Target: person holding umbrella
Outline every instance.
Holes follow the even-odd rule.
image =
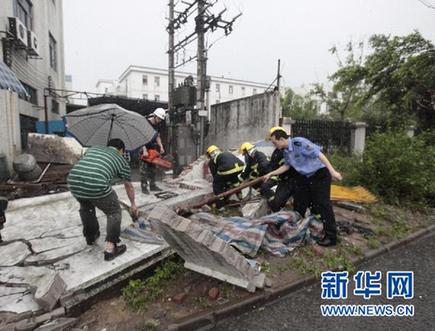
[[[126,245],[117,245],[120,241],[121,213],[121,208],[117,195],[111,186],[112,180],[117,177],[125,181],[124,185],[126,192],[131,204],[131,212],[137,215],[137,207],[135,201],[135,195],[134,188],[130,180],[130,166],[123,156],[125,149],[125,143],[120,139],[110,139],[107,146],[96,146],[89,148],[82,158],[73,166],[67,178],[68,187],[70,191],[80,204],[80,215],[83,226],[83,234],[88,245],[93,245],[100,236],[99,226],[95,208],[102,210],[107,217],[107,224],[106,245],[104,253],[104,260],[109,261],[122,254],[127,250]]]
[[[150,193],[148,189],[148,181],[149,183],[149,189],[152,191],[162,191],[156,184],[156,165],[151,162],[154,158],[161,154],[165,152],[161,139],[159,131],[161,127],[161,123],[165,120],[166,115],[166,111],[162,108],[157,108],[150,116],[146,116],[149,123],[153,128],[157,132],[151,141],[150,141],[142,148],[141,155],[141,166],[140,170],[141,176],[141,187],[142,193],[146,194]]]

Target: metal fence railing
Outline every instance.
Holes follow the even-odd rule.
[[[314,120],[298,120],[292,124],[292,137],[302,136],[323,147],[323,151],[329,153],[337,151],[349,154],[351,153],[351,135],[352,125],[350,122],[338,121]]]

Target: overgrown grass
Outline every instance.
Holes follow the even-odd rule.
[[[360,156],[350,156],[342,153],[336,152],[326,155],[336,170],[340,172],[343,176],[343,180],[340,185],[348,186],[352,186],[361,185],[359,175],[361,165],[362,161]]]
[[[163,293],[168,281],[175,278],[183,269],[182,263],[181,259],[178,259],[165,261],[161,266],[157,267],[153,275],[144,280],[138,279],[134,280],[130,280],[128,285],[122,290],[122,295],[127,304],[135,311],[145,311],[148,303],[160,298]]]
[[[381,244],[379,240],[372,236],[368,238],[367,245],[369,249],[375,249],[379,248]]]
[[[372,223],[376,225],[374,230],[377,235],[392,239],[399,239],[403,237],[411,231],[415,225],[410,224],[406,218],[404,211],[399,208],[394,208],[381,204],[376,204],[369,207],[370,213],[372,217]],[[374,242],[370,242],[370,245],[375,246],[378,244]]]
[[[341,247],[334,252],[330,251],[326,251],[323,256],[319,257],[315,255],[311,248],[307,246],[302,248],[298,251],[298,255],[292,257],[287,268],[295,270],[303,274],[313,274],[315,277],[320,278],[321,273],[327,270],[341,270],[339,271],[347,270],[350,274],[354,273],[355,268],[348,256],[350,252],[348,249]]]

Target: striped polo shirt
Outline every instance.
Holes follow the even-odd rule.
[[[74,165],[69,174],[67,180],[68,188],[74,197],[84,199],[97,199],[107,197],[112,191],[112,180],[116,177],[130,182],[130,167],[126,160],[118,153],[117,149],[113,147],[96,146],[88,149],[84,156]]]

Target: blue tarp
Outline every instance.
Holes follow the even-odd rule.
[[[66,131],[65,125],[63,120],[50,120],[52,121],[48,121],[48,134],[61,134],[66,136],[70,136]],[[45,134],[45,121],[37,121],[36,124],[36,132],[41,134]]]

